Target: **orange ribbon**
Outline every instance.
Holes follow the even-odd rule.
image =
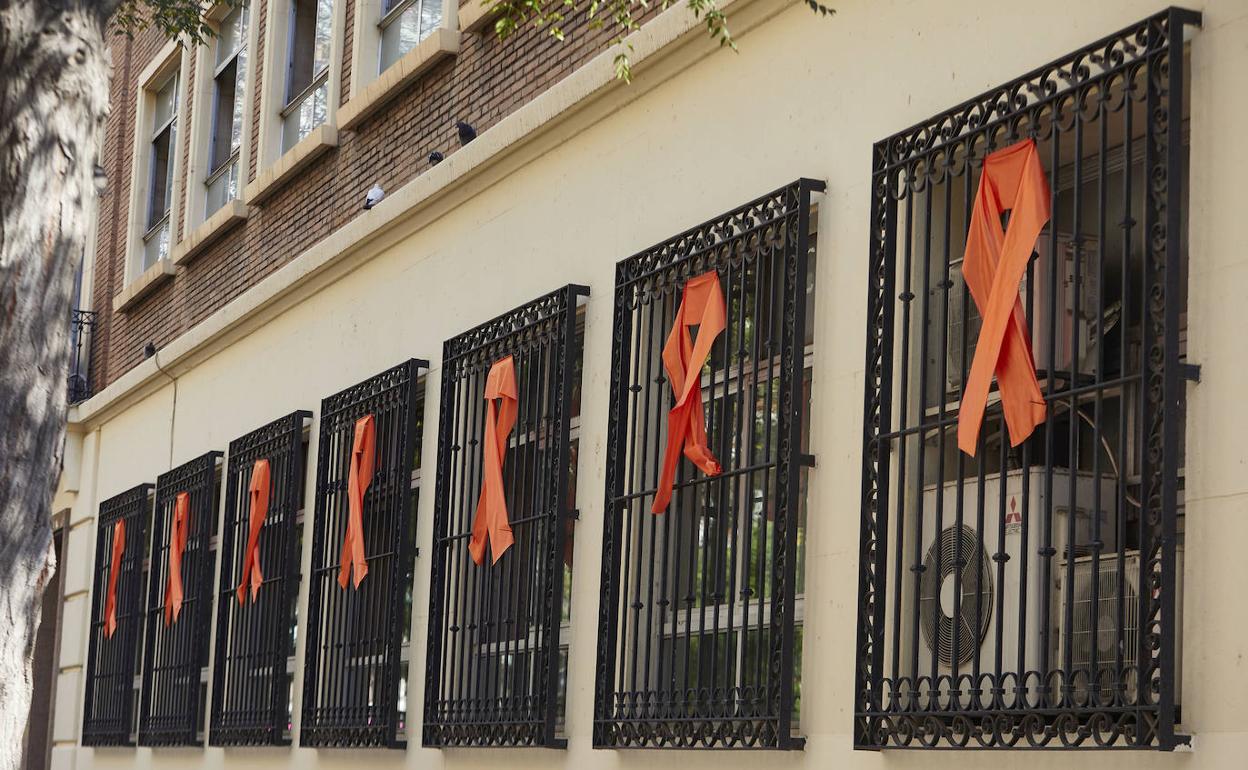
[[[517,418],[518,394],[513,356],[507,356],[493,364],[488,374],[484,394],[487,406],[483,452],[484,472],[480,496],[474,519],[469,547],[471,557],[478,566],[483,562],[487,537],[491,543],[492,563],[496,563],[515,541],[509,524],[502,473],[507,444]],[[495,399],[500,402],[496,408]]]
[[[164,618],[166,626],[178,620],[182,607],[184,592],[181,572],[182,560],[187,543],[189,527],[189,495],[185,492],[181,492],[176,495],[173,518],[171,523],[169,544],[168,575],[164,607]]]
[[[349,473],[348,492],[349,517],[343,541],[338,582],[341,588],[346,589],[352,569],[354,567],[354,586],[357,590],[369,570],[365,555],[363,524],[363,498],[373,478],[376,450],[374,415],[366,415],[355,422],[353,444]]]
[[[104,631],[105,638],[112,638],[116,631],[117,623],[116,593],[122,559],[125,549],[125,527],[124,520],[119,520],[114,524],[112,540],[112,551],[108,585],[104,612],[105,616]]]
[[[983,320],[973,361],[967,380],[958,419],[958,448],[974,457],[994,371],[998,382],[1003,411],[1012,447],[1024,442],[1045,418],[1046,405],[1037,379],[1029,334],[1019,291],[1036,240],[1050,217],[1050,191],[1034,141],[1030,138],[989,154],[985,159],[974,203],[962,270],[967,285]],[[1011,211],[1007,230],[1003,230],[1001,219],[1005,211]]]
[[[662,358],[676,401],[669,413],[667,442],[664,455],[662,472],[652,507],[652,513],[661,513],[666,510],[672,496],[676,471],[682,447],[684,455],[709,476],[720,475],[721,467],[707,446],[706,426],[700,386],[701,373],[715,340],[726,329],[726,310],[722,290],[717,271],[711,270],[687,281],[673,324],[662,352]],[[699,326],[697,341],[692,342],[688,328],[695,325]]]
[[[241,581],[237,588],[237,600],[240,606],[245,604],[246,588],[250,582],[252,602],[254,604],[263,581],[258,552],[259,536],[267,514],[270,491],[270,466],[267,459],[258,459],[253,465],[249,487],[249,497],[250,511],[248,539],[241,574]]]

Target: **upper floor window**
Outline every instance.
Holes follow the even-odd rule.
[[[603,559],[593,742],[600,747],[800,748],[804,740],[795,731],[800,705],[807,442],[814,349],[813,304],[814,280],[812,194],[823,190],[822,182],[800,180],[619,263],[616,273]]]
[[[146,269],[169,256],[171,232],[170,220],[174,189],[173,185],[178,115],[178,88],[179,76],[176,70],[151,90],[152,104],[148,127],[148,182],[144,226],[142,268]]]
[[[249,17],[247,5],[233,7],[220,23],[212,60],[212,89],[209,134],[209,156],[204,218],[209,217],[228,201],[239,196],[239,166],[245,107],[245,85],[248,75],[247,41]]]
[[[285,105],[281,110],[282,128],[281,151],[287,151],[325,121],[327,116],[332,37],[333,0],[290,0],[290,14],[287,44],[287,63]]]
[[[873,159],[855,731],[855,744],[862,748],[1094,746],[1171,749],[1185,739],[1178,734],[1178,580],[1181,570],[1187,243],[1185,183],[1187,172],[1184,29],[1200,16],[1171,8],[876,144]]]
[[[442,21],[443,9],[443,0],[382,0],[381,17],[379,22],[380,34],[380,56],[379,71],[384,71],[434,31]]]

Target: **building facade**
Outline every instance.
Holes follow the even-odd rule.
[[[501,44],[475,1],[258,0],[208,10],[219,36],[187,48],[149,34],[114,40],[113,113],[99,145],[108,180],[82,272],[66,461],[55,506],[63,560],[54,630],[42,638],[47,767],[520,767],[749,766],[761,761],[795,767],[1242,767],[1248,735],[1234,705],[1248,682],[1248,605],[1235,594],[1248,495],[1238,441],[1246,344],[1234,311],[1248,284],[1239,181],[1248,158],[1237,135],[1248,115],[1248,5],[1210,0],[1179,9],[1141,0],[999,4],[843,1],[827,19],[790,0],[737,0],[725,6],[740,51],[722,50],[686,8],[650,9],[629,39],[634,82],[617,81],[610,31],[570,23],[567,44],[530,29]]]

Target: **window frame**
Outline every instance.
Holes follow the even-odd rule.
[[[136,680],[139,676],[145,614],[143,598],[146,591],[146,558],[148,550],[148,522],[152,515],[154,484],[144,483],[102,501],[99,506],[92,587],[92,595],[81,741],[84,746],[133,746],[137,716]],[[113,706],[121,709],[116,715],[110,707],[102,718],[92,712],[101,685],[99,667],[104,646],[114,642],[103,638],[103,614],[111,564],[111,526],[120,520],[126,521],[126,541],[122,567],[123,571],[117,586],[117,609],[118,629],[114,636],[120,648],[130,651],[120,658],[120,672],[104,676],[115,676],[120,684],[114,685]]]
[[[814,462],[802,446],[810,414],[804,392],[808,358],[805,338],[812,267],[814,196],[826,188],[820,180],[800,179],[620,262],[616,270],[604,522],[593,743],[598,748],[741,748],[801,749],[805,739],[794,732],[797,557],[804,473]],[[648,656],[655,638],[686,638],[693,632],[664,634],[665,619],[660,618],[658,636],[622,625],[651,602],[643,623],[651,629],[655,607],[665,614],[673,596],[681,590],[679,576],[668,585],[656,529],[677,526],[672,520],[690,516],[687,489],[703,489],[702,481],[690,483],[691,465],[683,459],[678,467],[678,493],[661,516],[649,513],[661,454],[672,390],[659,362],[667,315],[675,310],[686,280],[711,270],[728,275],[729,334],[736,328],[737,349],[725,348],[727,337],[715,341],[709,365],[711,379],[702,387],[727,392],[730,368],[714,363],[724,351],[744,358],[745,320],[754,314],[732,317],[732,303],[744,290],[743,252],[766,250],[769,255],[767,279],[755,278],[755,314],[763,309],[761,286],[767,286],[768,350],[757,349],[749,369],[757,379],[762,365],[767,365],[766,381],[776,380],[774,391],[775,441],[761,450],[764,462],[741,465],[740,452],[726,443],[740,429],[742,418],[737,416],[721,440],[731,455],[717,455],[730,476],[745,474],[767,488],[774,533],[762,585],[768,585],[769,622],[768,683],[775,692],[751,697],[756,712],[742,715],[732,704],[744,696],[730,691],[703,701],[684,688],[663,690],[657,676],[625,685],[620,654],[638,655],[638,639],[644,639]],[[731,633],[734,619],[713,629],[700,617],[699,639],[714,630]],[[715,442],[717,408],[713,399],[708,408],[708,438]],[[642,602],[640,576],[650,566],[648,598]],[[732,506],[733,521],[747,516],[739,496]],[[658,597],[651,596],[658,569],[663,575]],[[665,714],[691,709],[696,711],[674,721]],[[641,439],[633,436],[643,423],[647,426]],[[738,610],[747,618],[751,599]],[[718,603],[700,605],[712,613]],[[650,319],[637,316],[647,306]],[[699,510],[696,522],[708,518]]]
[[[384,0],[358,0],[354,5],[352,36],[352,56],[348,97],[339,114],[341,127],[354,129],[398,96],[412,83],[442,60],[457,53],[460,43],[457,0],[423,0],[430,3],[441,2],[441,20],[417,45],[401,55],[387,68],[381,68],[383,23],[397,21],[400,14],[422,0],[401,0],[388,12],[384,12]]]
[[[425,688],[423,746],[431,747],[567,746],[558,734],[564,621],[566,548],[576,503],[570,494],[573,396],[582,349],[577,308],[590,294],[587,286],[567,285],[446,341],[443,349]],[[492,547],[481,566],[472,564],[467,552],[467,540],[481,487],[481,438],[485,432],[486,408],[481,398],[489,369],[504,356],[515,356],[519,395],[517,423],[509,437],[503,476],[516,543],[494,564]],[[509,674],[536,683],[523,697],[509,691],[500,662],[510,660]],[[524,633],[483,631],[508,615],[523,623]],[[480,708],[483,686],[498,703],[484,720],[470,712]],[[476,639],[457,642],[459,630],[476,630]],[[552,485],[538,492],[537,479],[553,476]],[[532,608],[532,614],[520,620],[520,607]],[[515,500],[519,483],[528,501]],[[531,512],[549,506],[547,514]],[[543,424],[525,428],[534,419]]]
[[[187,194],[186,221],[187,236],[174,252],[174,263],[180,264],[197,256],[201,250],[233,224],[246,219],[245,190],[252,151],[252,107],[255,96],[255,68],[260,64],[254,54],[258,45],[258,21],[253,3],[248,0],[239,5],[223,2],[215,3],[205,14],[205,20],[217,30],[234,9],[248,14],[245,33],[232,57],[222,65],[216,65],[217,47],[221,39],[215,37],[194,49],[192,54],[196,76],[193,89]],[[214,168],[212,164],[215,148],[218,109],[217,76],[232,63],[237,64],[245,51],[246,63],[242,90],[235,93],[235,101],[243,106],[240,144],[227,161]],[[209,186],[233,165],[237,168],[236,194],[211,213],[207,211]]]
[[[114,310],[122,310],[173,275],[172,256],[181,236],[180,190],[184,174],[181,149],[186,131],[175,129],[171,137],[168,200],[168,251],[165,257],[145,267],[145,243],[157,228],[149,225],[149,206],[153,185],[152,141],[159,133],[153,123],[156,95],[172,76],[177,79],[173,96],[174,124],[186,115],[186,74],[189,64],[190,51],[179,47],[177,41],[169,41],[138,76],[136,89],[134,142],[132,152],[130,201],[129,205],[127,248],[122,292],[114,297]]]
[[[1184,41],[1201,14],[1171,7],[879,142],[873,147],[858,611],[857,621],[854,746],[868,751],[888,748],[1054,748],[1158,749],[1165,752],[1191,740],[1176,733],[1176,608],[1178,563],[1182,563],[1176,548],[1177,522],[1180,516],[1183,388],[1192,367],[1184,363],[1181,340],[1184,187],[1183,97],[1186,87]],[[1134,455],[1143,464],[1140,485],[1149,509],[1140,513],[1138,559],[1145,566],[1137,574],[1140,638],[1149,633],[1153,643],[1140,646],[1132,660],[1139,691],[1133,695],[1125,679],[1113,683],[1115,700],[1104,704],[1095,684],[1086,684],[1087,696],[1079,696],[1077,679],[1063,679],[1074,671],[1059,662],[1020,672],[1012,661],[936,678],[923,671],[918,678],[898,672],[897,658],[903,647],[894,637],[901,627],[890,615],[900,617],[903,606],[917,618],[921,602],[901,596],[907,581],[917,584],[921,578],[901,574],[907,567],[920,576],[928,566],[910,563],[901,551],[903,520],[890,529],[895,509],[916,489],[926,496],[928,478],[904,474],[904,455],[894,451],[894,441],[924,440],[932,425],[909,426],[904,411],[916,400],[923,415],[917,420],[939,422],[934,432],[942,436],[944,425],[956,425],[959,404],[928,408],[928,394],[920,384],[917,397],[894,383],[894,369],[908,365],[928,371],[922,355],[912,361],[914,324],[908,302],[925,299],[922,288],[911,290],[906,270],[897,268],[911,251],[901,223],[912,196],[963,166],[969,174],[971,159],[963,152],[956,163],[938,160],[957,156],[958,146],[987,139],[992,150],[1031,137],[1049,142],[1055,105],[1063,103],[1079,128],[1060,128],[1065,146],[1098,129],[1104,137],[1110,120],[1104,105],[1116,84],[1130,83],[1129,114],[1139,113],[1138,138],[1125,120],[1126,148],[1137,142],[1146,146],[1143,168],[1133,184],[1143,186],[1148,179],[1147,193],[1138,205],[1127,195],[1122,204],[1127,244],[1139,247],[1141,350],[1138,372],[1129,375],[1145,386],[1140,388],[1138,424],[1132,427],[1141,442]],[[1038,514],[1040,542],[1027,546],[1028,471],[1042,471],[1050,495],[1059,467],[1050,448],[1044,460],[1028,460],[1029,441],[1017,447],[1022,456],[1021,572],[1013,589],[1020,601],[1029,593],[1027,555],[1037,562],[1031,569],[1042,572],[1039,607],[1029,607],[1025,615],[1015,603],[1018,628],[1037,612],[1039,656],[1048,655],[1052,636],[1074,636],[1077,633],[1066,598],[1050,600],[1047,569],[1065,582],[1083,559],[1080,540],[1064,545],[1052,539],[1054,511],[1061,503],[1044,506]],[[1126,369],[1107,380],[1101,370],[1083,382],[1081,372],[1064,372],[1053,364],[1057,344],[1048,345],[1047,362],[1036,360],[1046,399],[1054,402],[1043,426],[1047,437],[1059,404],[1075,402],[1086,390],[1100,401],[1118,382],[1127,382]],[[986,555],[995,540],[991,578],[998,583],[1011,558],[1005,543],[1006,442],[999,440],[1001,502],[993,504],[999,535],[986,530],[980,538]],[[1040,153],[1054,201],[1061,201],[1064,168],[1054,147]],[[1058,256],[1062,232],[1057,207],[1041,238],[1050,262]],[[1114,552],[1123,560],[1126,543],[1100,557],[1101,535],[1091,535],[1092,564],[1100,560],[1102,571]],[[931,487],[936,490],[935,527],[943,535],[941,490],[946,483],[940,473]],[[1071,208],[1079,238],[1086,239],[1077,183]],[[1075,477],[1082,470],[1068,460],[1062,471],[1075,506]],[[962,510],[977,508],[973,500],[955,503],[955,526],[962,526]],[[1103,169],[1113,148],[1105,137],[1097,145]],[[925,502],[916,502],[911,527],[921,526]],[[1044,615],[1060,606],[1066,618],[1060,624]],[[1068,538],[1075,533],[1075,517],[1067,515]],[[1083,155],[1075,153],[1074,168],[1088,165]],[[937,649],[923,653],[936,669]],[[1117,478],[1118,495],[1133,482]],[[1082,116],[1084,99],[1091,107],[1092,120]],[[1101,450],[1094,440],[1089,453],[1099,460]],[[1142,221],[1135,221],[1133,206],[1143,208]],[[948,383],[936,383],[948,402]],[[894,401],[902,417],[900,426],[894,421]],[[1028,323],[1036,323],[1031,307],[1026,310]],[[985,475],[978,473],[982,501]],[[997,597],[1011,596],[998,584]],[[1146,578],[1153,590],[1138,589]],[[1129,169],[1134,157],[1123,150]],[[996,610],[997,623],[1003,623],[1002,610]],[[924,348],[928,332],[919,331]],[[1123,251],[1123,263],[1135,252]],[[966,474],[959,476],[959,496]],[[894,660],[886,665],[886,648]],[[1127,267],[1120,268],[1126,286]],[[1108,333],[1107,321],[1096,321]],[[1082,248],[1098,255],[1096,246]],[[923,270],[924,257],[914,259]],[[1127,327],[1127,312],[1119,326]]]
[[[289,91],[289,70],[294,18],[294,0],[267,0],[263,53],[258,134],[254,142],[256,157],[255,172],[244,185],[244,196],[248,204],[262,205],[302,170],[338,143],[338,110],[341,99],[341,91],[346,3],[342,0],[332,0],[329,61],[325,73],[314,73],[313,82],[294,97],[310,96],[323,78],[326,89],[326,118],[293,146],[285,146],[283,135],[285,120],[299,99],[292,100]],[[253,19],[252,29],[261,26]]]

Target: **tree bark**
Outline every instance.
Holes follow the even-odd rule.
[[[106,33],[111,4],[81,0],[0,0],[0,770],[16,770],[22,761],[23,739],[32,696],[32,650],[39,620],[41,592],[56,568],[50,528],[50,508],[60,473],[65,432],[70,303],[74,277],[88,237],[86,209],[94,195],[95,137],[108,112],[110,65]]]

